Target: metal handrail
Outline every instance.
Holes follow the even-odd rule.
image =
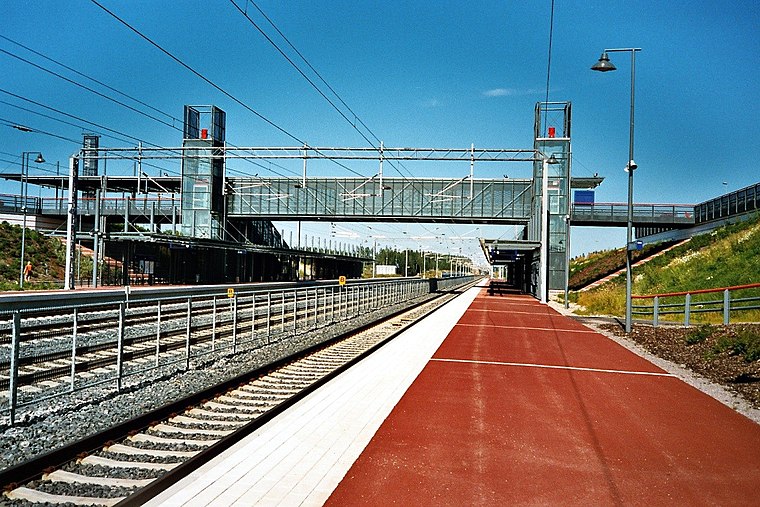
[[[731,297],[733,292],[760,288],[760,283],[749,284],[727,287],[645,295],[633,295],[632,299],[644,300],[649,299],[653,300],[652,305],[633,305],[633,314],[651,316],[654,327],[659,326],[659,316],[664,315],[684,315],[683,325],[688,327],[691,323],[691,313],[723,313],[723,325],[729,325],[731,318],[731,312],[738,312],[760,309],[760,296],[742,297]],[[723,292],[723,299],[692,301],[692,296],[699,294],[713,294]],[[684,303],[671,303],[661,304],[660,298],[684,297]]]
[[[475,279],[471,276],[444,279],[400,278],[395,279],[349,280],[344,286],[333,281],[244,284],[221,286],[167,287],[113,290],[87,290],[50,293],[0,295],[0,380],[7,384],[6,396],[0,397],[0,410],[14,425],[17,409],[36,405],[64,394],[103,385],[120,392],[128,379],[145,382],[174,371],[190,370],[200,357],[203,361],[261,348],[270,344],[410,301],[430,293],[468,284]],[[67,372],[58,372],[57,384],[39,391],[22,389],[32,381],[22,373],[23,363],[33,364],[54,353]],[[110,351],[107,368],[92,376],[83,376],[79,370],[85,353],[92,354],[92,346]],[[135,358],[154,358],[147,363],[129,360],[138,348],[141,354]],[[44,333],[45,347],[40,347],[32,333]],[[162,354],[161,349],[170,345],[176,350],[173,354]]]

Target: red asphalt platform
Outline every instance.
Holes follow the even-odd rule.
[[[760,505],[760,426],[607,338],[525,295],[491,296],[483,289],[371,440],[325,505]]]

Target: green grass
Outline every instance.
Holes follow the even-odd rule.
[[[568,285],[571,290],[576,290],[617,271],[624,268],[626,263],[625,250],[621,248],[617,249],[594,252],[572,259],[570,264]],[[632,257],[633,261],[650,256],[671,246],[673,242],[663,242],[644,246],[643,250],[633,252]]]
[[[688,345],[692,345],[703,342],[712,335],[714,331],[714,326],[707,324],[695,328],[686,335],[685,340]]]
[[[56,287],[55,281],[63,279],[65,268],[65,248],[61,242],[56,239],[48,237],[34,230],[27,229],[25,235],[25,260],[32,262],[33,267],[32,280],[24,283],[24,289],[39,289]],[[19,290],[19,279],[21,264],[20,260],[21,246],[21,227],[4,222],[0,222],[0,291]]]
[[[633,268],[633,294],[649,294],[679,292],[760,283],[760,215],[756,215],[753,219],[735,224],[698,236],[639,267]],[[582,313],[621,316],[625,310],[625,276],[620,276],[598,288],[573,294],[572,300],[585,308]],[[695,313],[690,316],[693,323],[722,323],[722,312],[710,313]],[[710,306],[704,303],[711,300],[722,301],[722,293],[693,295],[692,302],[695,308]],[[760,321],[760,310],[732,313],[731,321]],[[732,298],[760,295],[760,289],[732,292]],[[662,298],[659,304],[683,303],[684,297]],[[683,320],[683,314],[660,317],[664,320]],[[634,305],[645,304],[652,305],[651,300],[634,300]],[[587,265],[585,258],[581,264]],[[721,307],[719,303],[713,307]]]
[[[718,354],[726,352],[732,355],[742,356],[746,362],[752,362],[760,359],[760,335],[748,329],[740,329],[734,334],[727,334],[719,337],[716,343],[712,348],[712,352]]]

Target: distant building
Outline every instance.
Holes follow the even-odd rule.
[[[376,274],[379,275],[389,276],[390,275],[397,275],[397,269],[398,269],[396,265],[376,265]]]

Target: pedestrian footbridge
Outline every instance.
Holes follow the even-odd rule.
[[[436,178],[384,178],[381,189],[379,181],[357,178],[310,178],[304,187],[302,181],[286,178],[239,178],[228,178],[227,217],[232,218],[263,220],[296,220],[438,222],[497,224],[527,224],[531,215],[531,203],[535,198],[531,191],[532,179],[475,179],[471,180]],[[136,193],[137,197],[100,198],[99,205],[95,198],[79,198],[78,213],[85,216],[95,215],[127,217],[130,221],[138,217],[150,218],[157,223],[173,223],[180,212],[180,199],[157,193],[152,196]],[[695,206],[686,204],[633,204],[633,226],[688,227],[695,225]],[[571,225],[621,227],[626,224],[628,209],[626,203],[572,203],[570,214]],[[63,197],[28,197],[24,200],[16,195],[1,195],[0,200],[0,213],[21,214],[25,206],[29,215],[65,219],[67,211],[67,199]],[[599,185],[604,178],[571,178],[571,189],[589,189]],[[80,177],[79,186],[92,191],[102,188],[103,179],[98,177]],[[145,182],[135,177],[119,177],[119,190],[136,189]],[[164,188],[178,189],[180,177],[161,177]],[[51,185],[50,176],[28,176],[30,184]]]

